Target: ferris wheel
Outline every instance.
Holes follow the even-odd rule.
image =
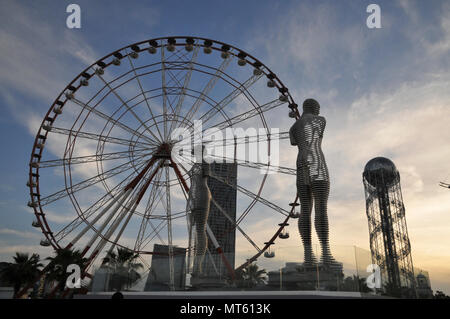
[[[262,197],[262,192],[270,172],[295,175],[295,169],[273,165],[270,160],[274,141],[290,138],[288,132],[271,133],[272,114],[288,114],[292,118],[299,118],[297,107],[288,90],[274,73],[260,61],[246,52],[226,43],[198,37],[177,36],[151,39],[126,46],[103,57],[85,69],[65,87],[48,110],[37,133],[32,150],[27,184],[31,196],[28,206],[34,210],[35,218],[32,225],[41,228],[44,237],[39,244],[55,249],[70,248],[80,250],[89,261],[88,273],[99,256],[118,247],[129,249],[141,256],[153,255],[155,244],[167,245],[170,263],[171,281],[173,281],[174,246],[184,247],[190,255],[196,248],[186,204],[189,188],[190,171],[194,163],[181,153],[176,160],[172,151],[179,141],[173,134],[177,128],[194,128],[196,121],[201,121],[203,139],[207,139],[207,131],[213,129],[221,131],[228,129],[256,127],[262,134],[241,137],[225,136],[221,139],[210,139],[207,145],[221,145],[235,150],[243,145],[246,150],[256,143],[267,160],[263,162],[226,154],[211,154],[212,159],[236,165],[238,169],[234,182],[212,171],[210,178],[236,192],[237,205],[232,212],[212,196],[212,204],[232,225],[219,234],[209,230],[208,235],[218,253],[222,253],[223,263],[227,265],[227,259],[220,246],[220,238],[230,232],[236,232],[236,243],[246,243],[253,251],[238,270],[262,256],[270,258],[275,254],[270,249],[277,238],[284,239],[289,236],[285,230],[289,218],[296,217],[297,198],[282,206]],[[267,238],[260,243],[251,232],[251,225],[263,209],[265,215],[277,216],[279,222],[267,227]],[[232,279],[235,268],[228,265],[228,272]]]

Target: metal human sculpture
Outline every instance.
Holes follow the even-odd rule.
[[[189,172],[191,183],[188,196],[187,206],[186,210],[191,212],[191,220],[194,227],[195,225],[196,239],[194,265],[193,275],[198,276],[202,275],[203,271],[202,267],[207,247],[207,232],[206,230],[208,217],[210,209],[211,193],[208,186],[209,166],[203,159],[204,148],[202,146],[199,150],[195,149],[195,162]]]
[[[315,210],[315,228],[321,245],[322,255],[322,263],[330,265],[336,263],[330,252],[329,241],[329,232],[327,210],[327,204],[329,193],[329,173],[321,147],[322,138],[326,124],[325,118],[319,115],[320,107],[319,103],[313,99],[306,99],[303,104],[303,113],[290,129],[290,137],[291,145],[297,145],[299,150],[297,158],[297,193],[300,199],[301,209],[298,225],[304,248],[304,265],[315,265],[317,262],[312,249],[311,234],[311,217],[313,202]]]

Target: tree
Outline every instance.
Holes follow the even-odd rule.
[[[447,295],[441,291],[436,291],[436,292],[433,297],[433,299],[450,299],[450,296]]]
[[[22,253],[16,252],[16,255],[13,257],[14,261],[4,268],[1,273],[2,279],[8,284],[13,285],[14,291],[13,297],[16,298],[18,293],[22,287],[30,284],[34,284],[34,280],[38,277],[40,269],[43,265],[39,262],[40,258],[38,254],[32,254],[30,258],[29,253]]]
[[[141,278],[141,276],[138,271],[143,268],[143,264],[134,261],[139,257],[139,254],[136,254],[132,251],[126,248],[117,247],[117,254],[113,251],[108,251],[105,257],[102,262],[102,266],[109,268],[112,272],[112,289],[121,290],[126,287],[130,287],[134,283]]]
[[[248,265],[236,274],[238,287],[243,288],[252,288],[256,286],[261,284],[265,284],[267,279],[266,272],[265,268],[260,270],[256,262]]]
[[[88,264],[88,259],[83,257],[80,251],[67,248],[61,248],[56,250],[54,257],[49,257],[46,259],[50,261],[48,267],[47,278],[48,280],[57,282],[56,291],[63,292],[66,285],[67,278],[71,274],[67,272],[68,265],[75,264],[79,266],[81,270],[84,270]]]

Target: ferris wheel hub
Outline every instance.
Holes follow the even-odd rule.
[[[156,157],[154,158],[165,159],[170,159],[171,157],[172,144],[164,142],[162,143],[161,143],[157,151],[154,156]]]

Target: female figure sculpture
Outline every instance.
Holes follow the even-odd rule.
[[[194,152],[195,156],[195,163],[189,172],[191,183],[188,196],[187,208],[186,210],[191,212],[191,218],[192,224],[195,228],[196,239],[195,244],[195,249],[194,268],[193,275],[197,276],[202,274],[202,268],[207,246],[207,234],[206,229],[208,217],[210,209],[211,193],[208,186],[209,166],[203,159],[204,148],[202,146],[201,149]]]

